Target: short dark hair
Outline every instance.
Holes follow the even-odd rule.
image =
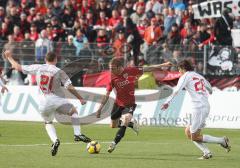
[[[177,66],[179,66],[177,67],[185,70],[188,71],[193,71],[194,69],[190,62],[191,61],[185,60],[181,61],[180,61]]]
[[[47,53],[45,59],[47,60],[45,61],[52,62],[53,62],[57,56],[54,52],[51,51]]]
[[[112,65],[118,67],[123,67],[124,65],[124,59],[122,58],[112,58],[110,62],[109,61],[110,65]]]

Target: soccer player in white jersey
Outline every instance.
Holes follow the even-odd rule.
[[[175,89],[173,93],[162,106],[162,111],[168,108],[170,104],[173,99],[182,89],[186,89],[190,95],[192,101],[191,120],[191,125],[186,128],[185,131],[186,136],[193,141],[193,143],[203,152],[203,156],[198,159],[208,159],[212,157],[212,154],[208,148],[204,143],[214,143],[219,144],[229,152],[230,148],[229,139],[226,137],[216,137],[209,135],[201,134],[201,129],[205,126],[205,122],[210,110],[210,106],[208,100],[208,93],[212,95],[212,88],[210,84],[204,77],[197,73],[193,71],[193,67],[192,67],[190,62],[186,60],[182,60],[184,61],[179,62],[178,67],[181,76]]]
[[[81,133],[78,113],[76,109],[66,98],[61,97],[57,94],[61,92],[61,84],[63,84],[65,88],[79,100],[82,105],[86,104],[85,101],[75,89],[72,84],[71,81],[65,72],[56,67],[57,59],[57,55],[53,52],[47,52],[45,59],[46,64],[21,65],[15,61],[12,57],[12,53],[7,50],[4,54],[8,61],[12,64],[13,68],[26,74],[31,74],[36,76],[40,94],[39,95],[39,110],[45,122],[46,130],[50,138],[53,143],[52,145],[51,152],[52,156],[56,156],[60,142],[58,138],[56,133],[55,128],[52,122],[56,113],[63,114],[71,116],[72,123],[74,132],[74,141],[82,141],[86,143],[90,142],[92,140]]]

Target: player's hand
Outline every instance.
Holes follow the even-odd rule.
[[[170,106],[168,105],[170,104],[166,103],[162,105],[161,110],[165,110]]]
[[[6,92],[8,92],[8,88],[4,86],[3,86],[1,90],[1,93],[4,94]]]
[[[84,99],[80,99],[81,105],[85,105],[87,103]]]
[[[2,52],[2,57],[5,59],[7,59],[11,57],[12,55],[10,50],[6,50]]]
[[[169,61],[169,62],[164,63],[164,66],[169,67],[174,66],[174,64],[173,63]]]
[[[100,118],[101,116],[101,110],[97,110],[96,114],[96,118]]]

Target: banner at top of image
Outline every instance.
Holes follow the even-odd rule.
[[[235,16],[240,16],[240,0],[212,0],[214,1],[209,1],[198,4],[191,6],[193,7],[194,17],[196,19],[209,18],[216,17],[220,17],[222,13],[223,10],[227,8],[230,12],[231,13]]]

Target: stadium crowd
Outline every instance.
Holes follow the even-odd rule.
[[[74,57],[85,57],[91,55],[98,55],[100,61],[105,61],[106,56],[122,57],[127,58],[129,65],[142,65],[146,63],[161,63],[168,60],[177,62],[183,58],[190,58],[200,72],[202,69],[202,54],[203,46],[214,43],[220,45],[232,45],[232,38],[229,28],[240,29],[240,16],[236,17],[229,15],[229,11],[225,10],[223,14],[229,25],[226,25],[222,17],[198,20],[194,19],[192,5],[198,3],[205,1],[203,0],[0,0],[0,40],[3,48],[20,49],[14,52],[16,58],[26,64],[32,61],[39,62],[43,61],[46,53],[53,50],[56,51],[63,62]],[[4,68],[6,69],[10,66],[5,62]],[[92,50],[98,52],[92,54]]]

